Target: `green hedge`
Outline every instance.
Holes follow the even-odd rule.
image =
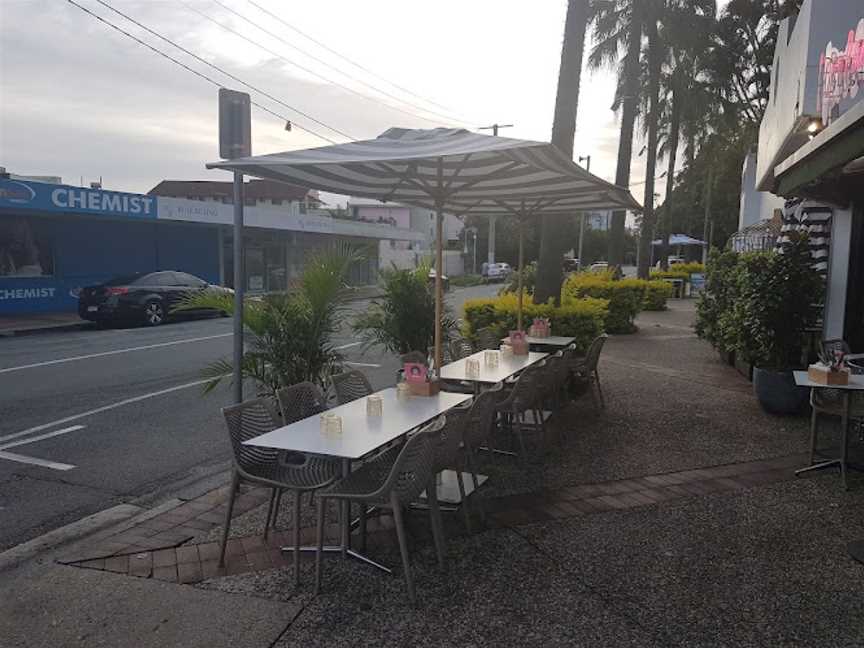
[[[595,273],[585,272],[573,274],[566,280],[562,288],[562,302],[566,303],[588,297],[604,299],[609,301],[608,312],[605,323],[606,330],[611,333],[633,333],[636,329],[634,322],[636,316],[642,310],[648,283],[647,281],[636,279],[613,280],[610,273]]]
[[[608,310],[609,300],[591,298],[570,300],[558,308],[551,304],[534,304],[527,295],[523,303],[523,326],[526,330],[535,317],[550,318],[553,335],[561,335],[574,336],[576,344],[580,352],[584,352],[596,336],[602,333]],[[484,328],[493,328],[503,337],[516,328],[518,316],[518,297],[513,294],[507,294],[492,298],[466,300],[464,307],[464,327],[466,336],[470,337],[477,331]]]
[[[644,310],[649,311],[662,311],[667,309],[667,300],[673,295],[673,286],[669,283],[661,280],[659,281],[648,281],[646,287],[643,305]]]

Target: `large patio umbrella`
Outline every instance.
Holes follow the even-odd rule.
[[[443,302],[441,278],[443,271],[442,221],[444,213],[494,215],[508,212],[524,219],[547,213],[573,214],[579,211],[611,208],[642,209],[627,190],[607,182],[585,171],[551,144],[472,133],[466,130],[440,128],[425,130],[391,128],[375,139],[310,149],[234,159],[208,164],[207,168],[226,169],[328,192],[400,203],[432,209],[436,212],[436,278],[435,369],[439,370],[442,362],[441,321]]]

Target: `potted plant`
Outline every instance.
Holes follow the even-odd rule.
[[[791,370],[805,367],[806,330],[815,325],[819,315],[818,305],[822,297],[824,278],[814,269],[806,234],[792,232],[781,254],[775,252],[748,254],[741,257],[736,277],[737,298],[731,308],[720,316],[720,327],[734,340],[733,347],[739,357],[752,365],[754,390],[762,407],[771,414],[791,414],[800,412],[807,404],[807,389],[796,387]]]

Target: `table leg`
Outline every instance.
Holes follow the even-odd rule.
[[[840,463],[841,473],[844,490],[848,490],[847,473],[848,439],[849,416],[850,412],[851,398],[849,392],[844,390],[843,393],[843,415],[841,419],[841,458]]]
[[[341,538],[342,557],[345,558],[350,547],[350,503],[346,500],[341,500],[340,505],[341,509],[340,514]],[[341,475],[343,479],[347,477],[350,472],[350,459],[342,459],[342,466]]]

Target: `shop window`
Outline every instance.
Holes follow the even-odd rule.
[[[34,219],[23,217],[4,217],[0,222],[0,277],[27,277],[54,276],[54,260],[53,247],[45,224]]]
[[[300,201],[302,202],[299,202],[299,210],[301,214],[306,214],[307,212],[307,205],[304,201]]]

